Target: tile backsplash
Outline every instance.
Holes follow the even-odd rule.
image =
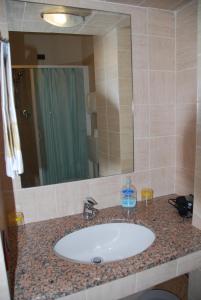
[[[196,128],[197,93],[197,1],[195,0],[180,10],[176,14],[176,113],[175,111],[176,117],[176,187],[175,192],[182,194],[194,192],[194,176],[195,162]]]

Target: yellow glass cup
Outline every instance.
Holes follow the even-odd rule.
[[[153,189],[149,188],[143,188],[141,191],[141,199],[142,201],[146,201],[146,205],[148,205],[148,201],[149,202],[153,199],[154,193]]]

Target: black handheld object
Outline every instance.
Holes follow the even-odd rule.
[[[183,217],[190,218],[192,217],[193,209],[193,196],[191,193],[190,195],[184,196],[179,196],[175,199],[170,199],[167,201],[177,209],[179,214]]]

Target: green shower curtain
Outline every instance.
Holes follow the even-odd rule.
[[[82,179],[89,177],[88,162],[87,140],[86,123],[85,99],[84,86],[84,76],[82,68],[39,68],[34,70],[35,92],[39,135],[39,139],[41,162],[41,169],[43,184],[51,184]]]

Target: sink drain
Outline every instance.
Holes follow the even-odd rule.
[[[91,260],[92,263],[95,264],[101,264],[103,262],[103,258],[101,257],[93,257]]]

